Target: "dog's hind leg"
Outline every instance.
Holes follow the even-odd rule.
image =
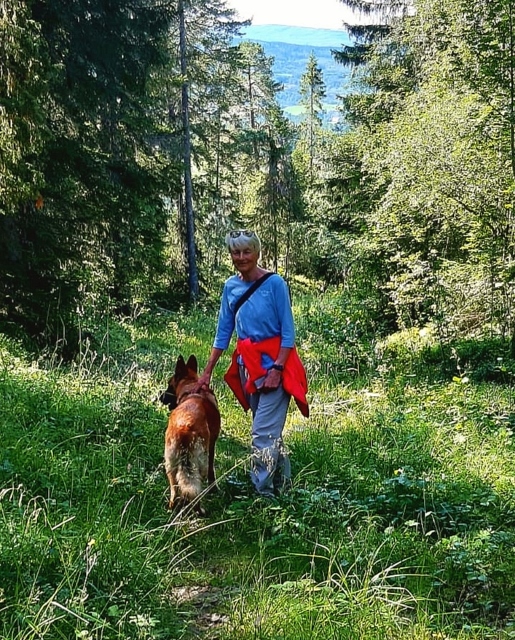
[[[216,441],[219,435],[221,423],[220,416],[217,412],[209,418],[211,419],[208,421],[209,429],[208,461],[208,471],[207,473],[208,483],[214,487],[216,486],[216,480],[214,467],[215,447]]]
[[[175,502],[177,495],[178,486],[171,473],[167,475],[169,476],[168,477],[170,488],[170,496],[168,504],[168,509],[173,509],[175,505]]]
[[[210,438],[208,453],[207,477],[209,485],[214,485],[216,481],[215,473],[214,468],[214,455],[215,443]]]
[[[168,504],[168,509],[172,509],[174,508],[177,495],[179,489],[178,484],[176,472],[172,469],[170,464],[168,460],[166,460],[165,463],[166,474],[168,479],[170,492],[170,496]]]

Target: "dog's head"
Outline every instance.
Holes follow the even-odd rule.
[[[186,363],[182,355],[180,355],[177,361],[174,375],[169,379],[167,388],[160,396],[160,401],[169,407],[170,411],[176,408],[177,404],[177,398],[180,394],[181,389],[185,384],[195,382],[198,378],[198,364],[195,355],[191,355]]]

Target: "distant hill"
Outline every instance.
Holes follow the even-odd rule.
[[[340,48],[343,44],[350,45],[351,43],[348,33],[343,30],[336,30],[320,29],[301,27],[295,27],[279,25],[251,25],[244,30],[243,34],[245,39],[254,40],[265,42],[279,42],[287,44],[301,45],[315,47]]]
[[[345,31],[274,25],[257,25],[246,27],[242,38],[260,43],[266,54],[274,58],[273,70],[275,79],[283,85],[284,89],[278,96],[280,105],[288,116],[296,122],[301,118],[301,111],[298,105],[300,78],[305,71],[309,56],[313,52],[322,71],[326,89],[326,96],[324,100],[325,116],[324,120],[328,124],[339,118],[336,108],[339,102],[338,97],[345,93],[349,78],[350,70],[334,60],[331,51],[353,43]]]

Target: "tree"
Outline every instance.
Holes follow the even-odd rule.
[[[264,247],[264,260],[277,269],[281,264],[287,276],[291,263],[292,231],[295,221],[301,214],[298,179],[290,157],[296,138],[294,128],[281,111],[277,99],[277,94],[283,87],[273,80],[272,66],[273,60],[265,55],[261,45],[244,41],[239,45],[240,59],[240,82],[244,95],[244,102],[233,109],[234,118],[233,123],[239,130],[236,141],[239,165],[237,169],[240,180],[240,211],[237,222],[250,224],[260,233]]]
[[[225,205],[230,198],[226,182],[234,151],[230,149],[233,139],[229,125],[231,107],[242,102],[237,90],[237,54],[231,40],[242,24],[234,20],[234,11],[227,8],[222,0],[205,0],[196,3],[184,0],[182,7],[183,20],[178,16],[170,31],[170,43],[180,43],[180,64],[171,64],[164,78],[160,78],[155,90],[158,95],[157,111],[162,133],[158,143],[164,151],[180,161],[183,175],[182,188],[169,196],[176,204],[177,222],[171,225],[187,259],[185,266],[190,301],[196,300],[200,293],[200,287],[213,277],[213,263],[217,263],[217,255],[210,252],[209,241],[213,225],[218,228],[219,218],[225,216]],[[205,252],[209,252],[212,261],[208,268],[204,268]],[[159,96],[159,89],[165,84],[164,94]]]
[[[347,98],[345,104],[361,141],[361,179],[372,195],[362,212],[364,239],[375,254],[377,283],[389,297],[389,305],[401,327],[437,319],[440,327],[459,332],[469,317],[482,317],[482,324],[505,333],[510,323],[513,328],[513,168],[513,36],[511,3],[442,1],[416,3],[416,11],[391,23],[388,35],[370,45],[361,74],[362,90]]]
[[[261,155],[259,143],[264,141],[263,130],[268,126],[267,115],[275,106],[277,94],[283,87],[274,80],[272,71],[273,59],[265,55],[262,45],[248,41],[242,41],[238,48],[240,72],[240,84],[244,98],[238,114],[243,132],[242,141],[248,141],[252,146],[252,161],[259,164]]]
[[[313,181],[313,166],[315,150],[316,135],[320,132],[322,125],[322,118],[320,114],[324,111],[322,101],[326,94],[322,70],[317,64],[316,56],[311,51],[306,67],[305,73],[301,76],[299,92],[300,94],[300,103],[304,110],[304,115],[301,127],[307,144],[309,163],[309,180]]]
[[[156,2],[121,7],[118,2],[95,1],[58,4],[44,0],[35,0],[29,4],[30,12],[18,11],[11,16],[18,30],[18,39],[22,44],[15,57],[2,56],[4,77],[21,78],[17,65],[23,60],[27,79],[34,73],[34,81],[26,83],[23,101],[39,120],[38,135],[23,139],[23,152],[38,182],[31,179],[31,200],[20,190],[21,198],[9,205],[10,214],[2,240],[12,248],[2,253],[0,260],[5,277],[0,305],[4,315],[43,339],[56,340],[78,323],[77,309],[82,310],[86,302],[96,302],[111,297],[120,308],[133,303],[162,267],[161,254],[165,216],[160,190],[163,180],[171,175],[149,142],[154,124],[147,112],[148,82],[151,71],[163,63],[163,42],[171,15]],[[15,109],[23,114],[20,104]],[[8,38],[0,46],[7,47]]]
[[[369,22],[358,21],[358,23],[344,23],[344,28],[354,40],[354,44],[350,46],[344,46],[341,50],[333,52],[335,59],[346,66],[358,66],[367,62],[372,44],[379,42],[390,33],[390,25],[393,19],[405,15],[412,6],[412,2],[408,0],[339,0],[361,17],[367,18]]]
[[[179,0],[178,6],[180,53],[180,65],[182,78],[181,97],[181,106],[183,137],[183,145],[182,149],[184,169],[184,191],[187,243],[189,294],[192,301],[196,301],[199,295],[199,288],[195,241],[195,223],[193,207],[193,191],[191,169],[191,139],[189,119],[189,93],[187,77],[187,51],[184,0]]]
[[[38,24],[31,20],[29,9],[25,2],[13,0],[1,0],[0,5],[0,172],[2,178],[0,189],[0,215],[12,214],[20,202],[36,202],[43,183],[43,177],[37,158],[42,149],[47,131],[45,125],[44,97],[47,90],[45,48]]]
[[[298,179],[291,160],[292,144],[292,127],[278,106],[269,113],[267,135],[268,148],[266,171],[257,194],[257,208],[254,214],[253,226],[261,232],[265,247],[265,256],[270,258],[274,271],[278,270],[280,256],[284,256],[284,273],[287,278],[291,266],[292,232],[293,223],[302,215],[298,192]]]

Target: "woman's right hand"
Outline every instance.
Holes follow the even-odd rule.
[[[209,390],[211,381],[211,374],[208,372],[203,372],[199,377],[196,384],[191,390],[195,393],[201,390]]]
[[[202,389],[206,390],[210,390],[211,378],[212,372],[215,366],[218,361],[224,350],[217,348],[213,347],[209,358],[205,368],[203,372],[199,377],[196,385],[192,388],[192,392],[197,393]]]

